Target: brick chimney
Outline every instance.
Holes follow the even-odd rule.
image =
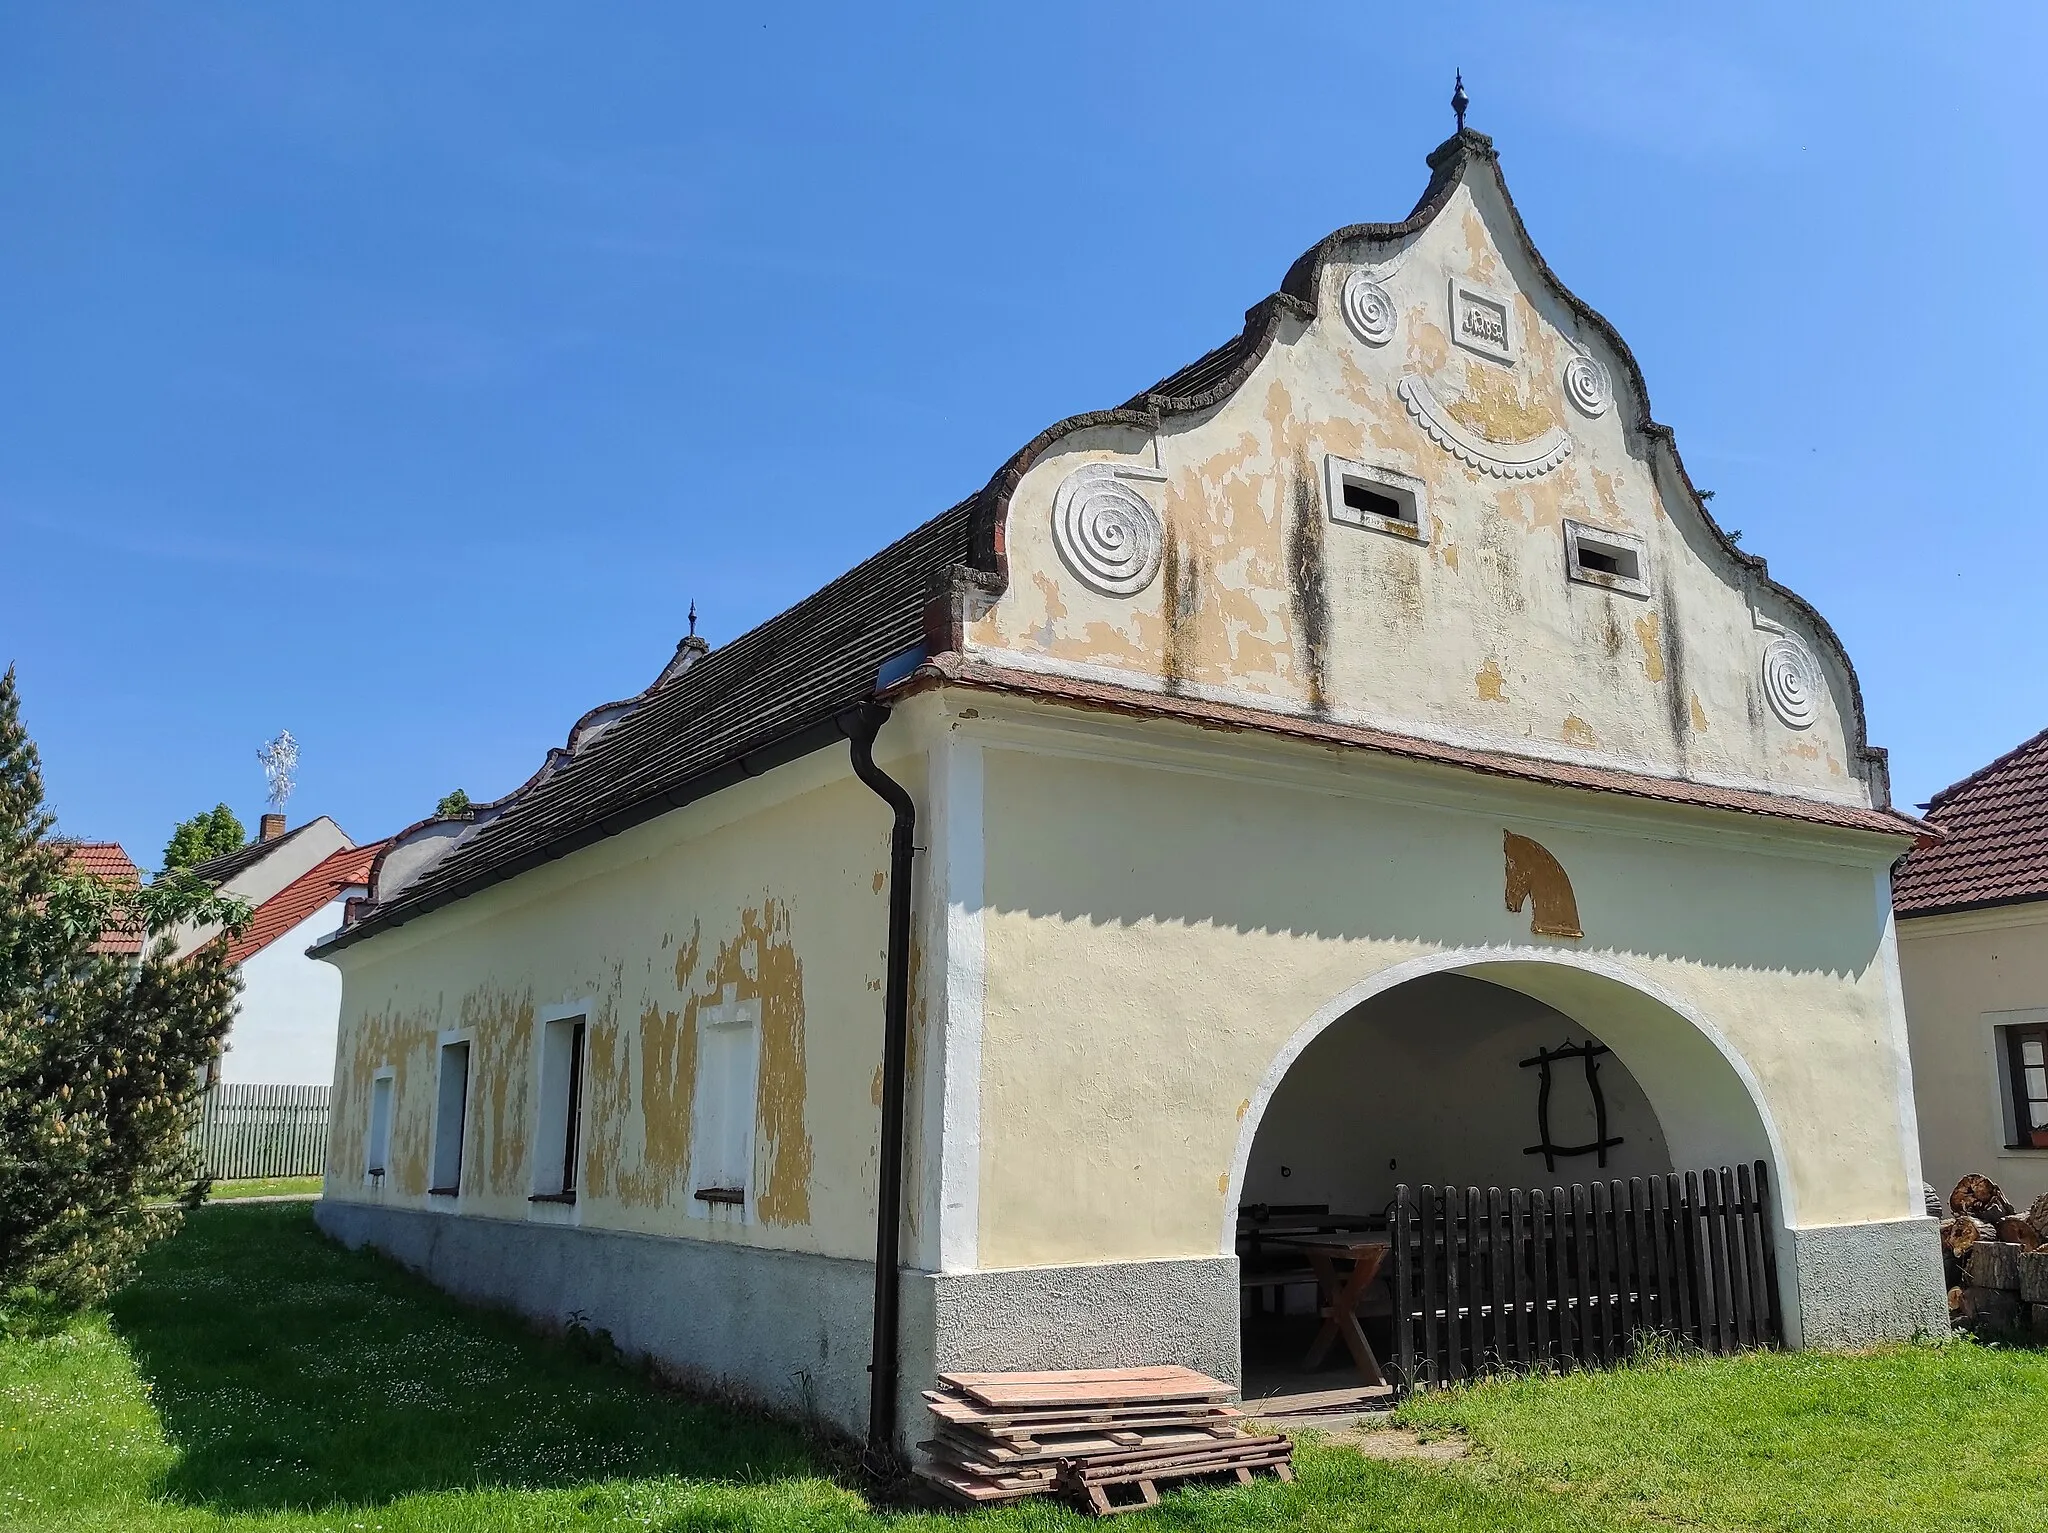
[[[263,842],[273,841],[284,835],[287,823],[286,815],[280,812],[268,812],[261,815],[258,839]]]

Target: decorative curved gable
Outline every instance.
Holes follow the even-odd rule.
[[[1653,420],[1640,366],[1612,326],[1559,282],[1528,236],[1485,135],[1463,130],[1430,155],[1431,182],[1407,220],[1339,229],[1303,255],[1232,340],[1117,408],[1074,416],[1037,435],[1002,467],[973,503],[972,567],[956,574],[938,643],[1002,663],[1378,727],[1428,738],[1840,802],[1888,805],[1883,753],[1867,746],[1860,692],[1847,655],[1824,619],[1721,531],[1685,472],[1669,429]]]

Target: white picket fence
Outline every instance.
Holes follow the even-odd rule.
[[[205,1172],[216,1180],[315,1176],[324,1174],[327,1144],[330,1088],[326,1086],[229,1084],[217,1082],[202,1096],[191,1135]]]

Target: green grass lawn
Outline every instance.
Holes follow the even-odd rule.
[[[295,1177],[228,1180],[213,1182],[209,1192],[209,1201],[220,1201],[265,1196],[318,1196],[322,1189],[322,1177]]]
[[[1009,1530],[1079,1528],[1086,1520],[1044,1502],[961,1518],[871,1506],[832,1458],[790,1428],[678,1398],[502,1318],[463,1309],[382,1261],[325,1244],[303,1204],[202,1208],[104,1314],[85,1316],[54,1332],[19,1323],[0,1338],[0,1527],[9,1530],[275,1530],[561,1530],[920,1529]],[[1454,1465],[1373,1462],[1346,1448],[1304,1443],[1296,1485],[1181,1492],[1131,1525],[1193,1529],[1584,1530],[1669,1528],[2038,1530],[2048,1499],[2048,1356],[1962,1345],[1897,1348],[1859,1357],[1777,1356],[1648,1365],[1607,1374],[1500,1384],[1410,1403],[1411,1424],[1469,1432],[1476,1453]]]

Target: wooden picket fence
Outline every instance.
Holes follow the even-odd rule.
[[[326,1086],[215,1083],[202,1096],[190,1135],[205,1172],[216,1180],[315,1176],[324,1174],[327,1144],[330,1088]]]
[[[1544,1371],[1605,1365],[1626,1358],[1646,1336],[1715,1354],[1775,1345],[1782,1337],[1768,1177],[1762,1161],[1752,1166],[1543,1189],[1398,1188],[1391,1224],[1395,1383],[1404,1389],[1511,1371]]]

